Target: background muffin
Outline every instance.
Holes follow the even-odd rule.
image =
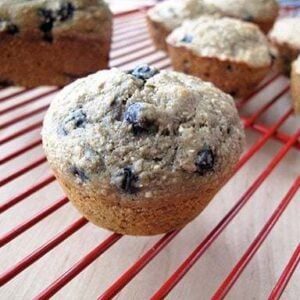
[[[279,10],[279,6],[277,0],[225,0],[203,0],[204,4],[214,7],[216,11],[225,16],[228,16],[240,19],[248,22],[252,22],[258,25],[263,32],[267,33],[272,27],[278,15]]]
[[[300,55],[297,60],[292,64],[291,81],[291,91],[294,108],[295,113],[300,113]]]
[[[158,4],[149,10],[147,16],[147,21],[150,35],[156,47],[162,50],[167,50],[167,46],[165,40],[168,35],[176,28],[180,26],[184,21],[196,18],[202,15],[212,15],[227,16],[240,19],[244,21],[256,23],[266,34],[271,29],[278,15],[279,6],[276,0],[256,0],[252,1],[242,0],[180,0],[176,1],[170,0]]]
[[[241,153],[244,140],[244,133],[232,98],[210,84],[193,77],[175,72],[159,71],[148,66],[141,66],[128,73],[115,69],[102,71],[79,80],[64,88],[53,101],[46,115],[42,132],[44,148],[50,165],[69,198],[84,216],[97,225],[125,234],[144,235],[156,234],[182,227],[198,215],[231,175]]]
[[[0,84],[7,85],[15,84],[30,87],[42,85],[63,85],[77,78],[107,67],[111,40],[112,24],[112,16],[106,4],[101,0],[65,0],[49,1],[1,0],[0,5],[0,34],[1,38],[0,51]]]
[[[266,38],[256,25],[231,18],[223,18],[204,16],[192,21],[187,21],[180,27],[174,30],[172,34],[168,36],[167,40],[169,52],[174,69],[189,74],[197,76],[205,80],[213,82],[219,88],[235,97],[240,97],[248,95],[253,89],[266,75],[270,69],[272,64],[273,58],[272,50]]]
[[[279,19],[275,24],[269,36],[271,41],[277,48],[279,52],[279,58],[278,56],[277,66],[279,71],[290,76],[291,64],[297,57],[300,53],[300,16],[296,17],[291,17]]]
[[[184,21],[188,19],[192,19],[206,13],[211,13],[214,11],[208,7],[210,6],[204,5],[202,0],[179,0],[177,1],[169,0],[158,4],[154,7],[149,10],[147,14],[147,22],[150,35],[157,49],[165,50],[166,52],[167,48],[165,39],[173,30],[181,25]]]

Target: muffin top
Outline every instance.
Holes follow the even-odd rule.
[[[204,3],[213,7],[219,12],[228,16],[235,17],[241,19],[245,21],[264,20],[272,19],[276,17],[278,13],[279,8],[278,4],[276,0],[250,0],[252,1],[246,0],[203,0]]]
[[[180,1],[168,0],[158,4],[148,11],[148,15],[151,20],[158,22],[163,23],[167,29],[172,30],[181,25],[183,22],[185,20],[194,18],[206,13],[212,13],[215,11],[208,5],[204,5],[202,0],[182,0]]]
[[[63,89],[53,101],[45,117],[42,133],[43,145],[52,168],[67,180],[75,181],[79,185],[86,185],[104,195],[112,194],[119,198],[139,199],[152,198],[173,194],[180,189],[187,193],[193,193],[197,190],[208,190],[219,184],[231,172],[241,153],[244,140],[244,133],[232,97],[222,92],[211,84],[194,77],[171,71],[159,71],[144,64],[129,72],[124,72],[117,69],[105,70],[76,81]]]
[[[41,38],[49,42],[51,42],[55,36],[77,36],[81,34],[98,37],[100,33],[105,34],[105,31],[109,31],[104,23],[111,24],[111,14],[106,4],[101,0],[0,0],[0,35],[24,35],[36,38]]]
[[[278,43],[283,43],[287,44],[291,47],[300,50],[300,18],[299,16],[297,17],[290,17],[279,19],[275,24],[272,30],[269,35],[271,40]]]
[[[268,66],[272,64],[272,60],[271,49],[265,36],[256,25],[227,17],[221,18],[213,16],[203,16],[195,20],[187,21],[180,27],[174,30],[167,38],[167,42],[174,46],[188,48],[196,54],[206,57],[215,57],[221,60],[227,60],[246,63],[254,67]]]

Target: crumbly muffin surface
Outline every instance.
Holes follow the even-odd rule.
[[[198,190],[208,190],[216,185],[219,180],[230,173],[242,151],[244,139],[244,133],[232,98],[212,85],[194,77],[175,72],[157,70],[145,65],[128,73],[115,69],[102,71],[76,81],[63,89],[53,101],[46,115],[42,132],[44,148],[50,164],[55,171],[65,178],[87,188],[92,187],[104,195],[111,194],[120,199],[140,199],[160,197],[175,194],[177,189],[191,194]]]
[[[300,17],[290,17],[286,18],[283,18],[278,20],[275,24],[271,32],[270,33],[270,39],[278,43],[284,43],[288,45],[292,48],[294,48],[300,50]]]
[[[173,31],[167,40],[172,45],[185,47],[191,50],[196,54],[206,57],[216,57],[221,60],[231,60],[237,62],[243,62],[255,67],[266,66],[271,65],[272,61],[271,49],[266,38],[262,32],[253,24],[230,18],[222,18],[210,16],[203,16],[195,20],[187,21],[180,27]]]
[[[20,35],[29,36],[33,38],[42,38],[49,41],[55,36],[71,36],[84,34],[86,36],[97,36],[105,30],[104,22],[111,23],[111,14],[106,4],[101,0],[13,0],[0,0],[0,34]]]
[[[278,11],[278,4],[276,0],[250,0],[252,1],[246,0],[203,0],[205,5],[209,5],[213,7],[218,11],[229,16],[240,18],[246,21],[252,21],[258,19],[263,20],[271,18],[277,15]]]
[[[199,16],[203,14],[213,13],[215,11],[208,5],[204,5],[202,0],[189,0],[177,1],[170,0],[157,4],[156,6],[149,10],[148,14],[150,18],[154,21],[163,23],[167,29],[172,30],[181,25],[184,20],[188,19],[192,19]]]

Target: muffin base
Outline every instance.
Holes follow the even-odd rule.
[[[293,103],[295,113],[300,114],[300,74],[295,71],[294,67],[292,67],[291,78],[291,92]]]
[[[167,29],[162,23],[151,20],[147,15],[146,21],[147,19],[147,25],[150,36],[156,48],[156,49],[165,51],[166,53],[168,49],[166,41],[167,36],[171,33],[171,30]]]
[[[266,34],[271,30],[276,20],[277,16],[277,14],[274,18],[267,20],[254,20],[253,23],[257,25],[258,25],[261,30],[262,31]]]
[[[235,62],[228,60],[223,61],[216,58],[206,57],[202,57],[195,54],[190,50],[183,47],[178,47],[168,44],[169,53],[174,70],[199,77],[203,80],[212,82],[214,84],[223,91],[232,95],[233,97],[238,98],[248,96],[262,79],[266,76],[272,66],[260,67],[253,67],[241,62],[242,63]]]
[[[231,176],[227,176],[223,178],[211,189],[181,198],[170,195],[170,198],[156,199],[126,200],[118,201],[112,196],[103,197],[96,191],[87,190],[64,178],[56,174],[57,178],[71,202],[78,210],[85,217],[94,224],[98,226],[121,234],[132,235],[153,235],[165,233],[173,230],[181,228],[191,221],[205,208],[215,195]]]
[[[277,47],[279,55],[276,61],[276,69],[281,73],[287,76],[290,76],[291,70],[291,65],[293,61],[297,59],[297,58],[300,53],[300,49],[293,48],[289,45],[286,43],[281,43],[274,41],[271,42]]]
[[[34,87],[42,85],[49,85],[62,86],[75,79],[108,67],[110,44],[110,40],[85,38],[84,37],[76,38],[57,38],[51,43],[39,39],[35,39],[12,37],[6,37],[1,41],[0,50],[1,54],[0,59],[1,70],[0,71],[0,85],[19,85],[27,87]]]

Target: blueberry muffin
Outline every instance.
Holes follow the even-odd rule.
[[[295,113],[300,113],[300,55],[297,60],[293,62],[292,66],[291,79],[291,91],[294,108]]]
[[[0,34],[1,38],[0,51],[0,85],[20,85],[28,87],[43,85],[53,85],[62,86],[77,78],[107,67],[111,40],[112,22],[112,16],[106,4],[101,0],[34,0],[30,1],[22,0],[0,0]]]
[[[279,10],[279,6],[277,0],[226,0],[203,0],[205,4],[214,7],[214,9],[222,15],[237,18],[248,22],[252,22],[258,25],[263,32],[267,33],[272,27],[278,15]]]
[[[246,96],[252,92],[254,87],[266,76],[272,65],[274,57],[270,46],[266,38],[256,25],[236,19],[225,17],[221,18],[210,16],[204,16],[191,21],[187,21],[180,27],[174,30],[167,38],[168,48],[172,63],[175,70],[200,77],[204,80],[211,81],[219,88],[235,97],[241,97]]]
[[[275,23],[274,27],[270,33],[269,37],[271,41],[277,48],[279,52],[279,56],[277,62],[277,66],[280,72],[284,73],[286,75],[290,75],[291,64],[297,57],[300,53],[300,16],[295,17],[289,17],[280,19]]]
[[[272,27],[278,14],[279,8],[278,4],[276,0],[255,0],[251,1],[245,0],[178,0],[169,0],[158,4],[149,10],[147,16],[147,22],[150,35],[157,49],[167,50],[166,38],[173,30],[181,25],[184,21],[202,16],[203,15],[214,15],[234,17],[246,21],[256,23],[266,34]]]
[[[151,235],[165,232],[182,227],[198,215],[230,177],[242,151],[244,140],[244,132],[232,98],[209,83],[204,82],[197,78],[180,73],[168,71],[159,71],[144,64],[126,73],[117,69],[100,71],[83,79],[79,79],[63,89],[53,101],[46,115],[42,132],[43,144],[50,165],[70,200],[85,217],[97,225],[123,234],[140,235]]]
[[[147,14],[147,22],[150,35],[157,49],[166,51],[167,47],[165,39],[173,30],[181,25],[184,21],[188,19],[192,19],[206,13],[213,13],[213,10],[208,6],[204,6],[203,1],[201,0],[179,0],[177,1],[169,0],[158,4],[149,10]]]

